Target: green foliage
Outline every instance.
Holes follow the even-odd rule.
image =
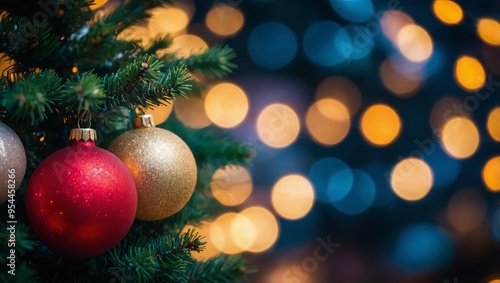
[[[66,145],[67,133],[84,116],[93,118],[92,125],[100,134],[100,146],[108,145],[117,135],[130,128],[131,114],[137,106],[152,107],[180,98],[186,98],[202,91],[204,86],[193,81],[190,74],[195,74],[203,79],[223,78],[236,67],[231,61],[236,56],[231,48],[216,46],[198,55],[181,58],[169,53],[159,58],[155,54],[171,45],[172,37],[166,34],[154,37],[146,47],[137,42],[118,39],[119,33],[128,27],[141,24],[150,16],[151,9],[173,3],[173,0],[133,0],[125,1],[105,16],[99,16],[90,9],[93,0],[54,0],[45,21],[35,17],[40,10],[37,1],[1,1],[0,12],[6,12],[0,20],[0,52],[11,58],[9,70],[0,77],[0,118],[18,133],[26,149],[28,160],[27,180],[36,165],[48,155]],[[206,241],[193,231],[181,232],[187,224],[196,225],[215,216],[225,209],[210,196],[210,182],[213,171],[220,167],[232,164],[247,165],[253,151],[247,146],[223,137],[213,129],[199,130],[188,129],[172,117],[164,126],[184,139],[191,149],[198,163],[198,182],[193,196],[183,209],[167,219],[148,222],[137,220],[124,240],[110,252],[90,259],[72,260],[54,254],[38,241],[26,225],[27,221],[21,204],[17,211],[16,246],[19,257],[15,282],[237,282],[254,270],[240,257],[220,257],[198,262],[191,257],[191,252],[200,252],[204,247]],[[2,226],[0,242],[8,237],[6,227]],[[23,187],[17,193],[18,202],[22,203]],[[0,281],[5,282],[9,279],[4,272],[0,277]],[[1,253],[3,265],[6,257]],[[2,204],[0,211],[6,208]]]

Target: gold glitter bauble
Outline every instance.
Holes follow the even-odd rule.
[[[193,154],[183,140],[176,135],[169,131],[155,127],[151,115],[147,114],[138,116],[134,121],[134,129],[123,134],[113,141],[108,150],[120,158],[133,175],[138,192],[138,205],[136,218],[142,220],[159,220],[172,215],[182,209],[191,197],[195,188],[197,177],[197,168]]]
[[[0,204],[4,203],[7,199],[15,199],[14,192],[20,185],[23,180],[26,168],[26,154],[22,142],[13,130],[3,123],[0,122],[0,189]]]

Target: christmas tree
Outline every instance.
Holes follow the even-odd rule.
[[[2,191],[1,213],[9,218],[3,221],[0,240],[1,263],[10,270],[0,274],[1,282],[237,282],[254,269],[240,256],[220,256],[196,261],[191,255],[204,249],[205,239],[192,230],[185,229],[186,225],[197,225],[221,211],[222,206],[209,197],[208,189],[214,171],[224,165],[247,165],[253,151],[242,143],[225,138],[212,129],[195,130],[187,128],[173,118],[155,128],[149,116],[142,114],[149,109],[169,104],[172,100],[200,95],[209,80],[219,79],[229,74],[236,66],[230,61],[236,56],[228,46],[216,46],[185,58],[167,50],[174,40],[168,33],[148,39],[127,39],[120,35],[128,28],[143,24],[151,15],[151,10],[164,5],[173,5],[174,0],[128,0],[106,11],[93,8],[94,0],[52,0],[48,1],[1,1],[0,52],[9,66],[1,75],[0,110],[2,153]],[[148,138],[126,137],[127,133],[146,130],[159,132],[154,144],[147,143]],[[141,183],[136,172],[115,173],[121,167],[146,174],[159,173]],[[94,214],[104,219],[114,213],[119,218],[109,219],[104,228],[102,223],[88,223]],[[111,233],[116,239],[103,248],[94,247],[97,241],[105,241]],[[104,149],[110,148],[122,161],[94,147],[94,140],[97,146]],[[156,186],[167,179],[165,186],[152,190],[152,179],[157,178]],[[131,168],[127,158],[141,161],[138,168]],[[161,197],[167,197],[167,201],[181,199],[188,203],[163,203]],[[85,211],[78,210],[83,200],[92,202]],[[125,214],[135,213],[138,200],[137,219],[127,220]],[[196,166],[182,168],[193,156]],[[156,155],[169,154],[168,160],[157,161]],[[113,226],[127,229],[123,238]],[[138,156],[144,151],[150,150],[149,156]],[[98,197],[93,196],[109,191],[109,195]],[[70,148],[67,140],[71,134],[72,140]],[[135,130],[131,130],[133,123],[138,123]],[[82,172],[94,175],[81,177]],[[106,178],[100,172],[106,172],[110,175]],[[99,191],[92,191],[93,186],[99,187]],[[166,148],[159,145],[166,140]],[[22,145],[16,143],[17,135]]]

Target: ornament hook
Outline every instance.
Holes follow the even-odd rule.
[[[84,123],[88,123],[88,127],[85,128],[91,128],[91,124],[92,116],[91,112],[87,110],[84,110],[81,115],[79,113],[77,124],[78,128],[81,128],[80,123],[81,120],[82,124]]]

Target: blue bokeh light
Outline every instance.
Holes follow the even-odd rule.
[[[356,170],[343,170],[335,174],[330,180],[328,187],[328,192],[329,198],[335,208],[344,214],[353,215],[358,214],[363,212],[371,206],[375,198],[376,190],[375,184],[370,175],[363,171],[355,169]]]
[[[452,239],[444,230],[434,224],[418,223],[405,228],[401,233],[395,244],[394,257],[395,263],[403,270],[410,273],[415,273],[428,272],[439,268],[449,263],[454,251],[454,247]]]
[[[362,59],[370,55],[374,47],[374,36],[366,27],[359,25],[349,25],[344,28],[349,35],[351,39],[352,43],[350,53],[350,58],[355,60]],[[344,44],[345,48],[348,48],[348,45]]]
[[[306,56],[314,63],[319,65],[328,67],[340,64],[350,58],[352,50],[352,41],[347,31],[337,24],[330,21],[322,21],[312,24],[306,31],[303,40],[303,46]]]
[[[334,158],[324,158],[314,163],[309,172],[308,176],[311,181],[313,185],[315,190],[316,198],[319,202],[329,203],[328,194],[328,184],[331,177],[336,173],[345,170],[349,170],[349,167],[342,160]]]
[[[371,18],[374,13],[374,6],[371,0],[328,0],[333,9],[338,15],[347,20],[353,22],[366,22]]]
[[[425,154],[424,160],[428,163],[432,170],[434,177],[434,182],[433,187],[438,188],[442,188],[447,186],[451,184],[459,175],[461,171],[462,165],[461,161],[450,157],[444,152],[439,144],[433,140],[428,139],[428,148],[422,148],[422,153]],[[434,149],[431,151],[428,149]],[[421,141],[422,143],[425,141]]]
[[[297,41],[295,35],[292,30],[283,24],[275,22],[266,22],[256,27],[250,34],[248,42],[248,51],[253,61],[261,67],[269,69],[279,69],[284,67],[290,63],[294,58],[297,52]]]

